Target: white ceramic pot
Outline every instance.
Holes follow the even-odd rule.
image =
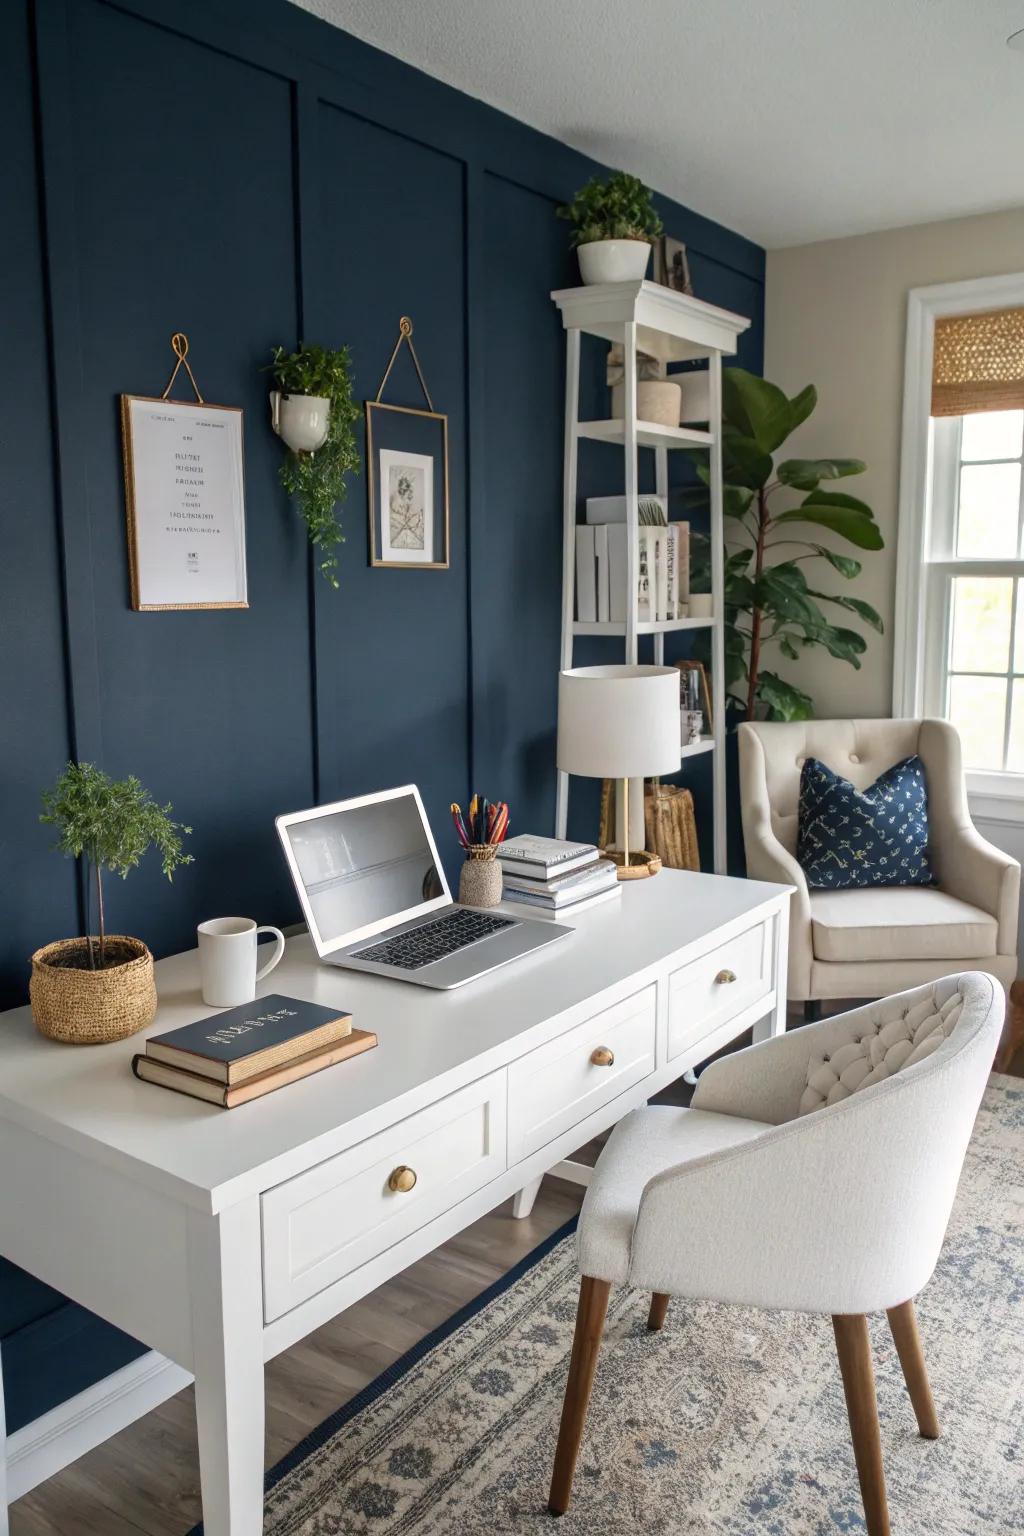
[[[678,426],[681,413],[681,386],[676,382],[664,380],[640,380],[637,385],[637,417],[641,421],[669,426]],[[624,415],[624,384],[620,382],[612,387],[612,418],[622,419]]]
[[[695,618],[713,618],[713,599],[710,593],[691,593],[688,600],[689,616]]]
[[[322,446],[326,439],[329,426],[330,400],[323,397],[284,394],[275,390],[269,394],[273,429],[294,452],[311,452]]]
[[[577,248],[581,276],[584,284],[588,285],[641,280],[645,277],[652,245],[643,241],[621,239],[588,242]]]

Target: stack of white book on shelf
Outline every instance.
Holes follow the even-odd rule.
[[[596,845],[522,834],[503,842],[499,856],[503,877],[504,899],[525,904],[537,915],[562,917],[615,897],[619,892],[616,867],[612,861],[601,857]]]
[[[627,602],[627,558],[626,497],[587,498],[585,524],[576,527],[576,571],[577,619],[582,622],[625,622]],[[637,557],[638,617],[641,622],[674,620],[688,616],[690,555],[688,522],[668,522],[664,497],[640,496]]]

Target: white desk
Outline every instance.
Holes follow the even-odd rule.
[[[524,1215],[545,1171],[587,1178],[566,1155],[750,1026],[759,1039],[784,1027],[788,887],[666,871],[581,914],[573,937],[450,994],[320,965],[306,936],[289,941],[285,958],[261,988],[351,1009],[358,1025],[378,1031],[378,1049],[229,1113],[136,1081],[128,1066],[143,1037],[93,1049],[58,1046],[36,1034],[27,1007],[0,1017],[0,1253],[194,1374],[206,1536],[251,1536],[261,1528],[264,1439],[263,1364],[517,1191]],[[159,1032],[202,1016],[196,954],[191,951],[158,964]],[[419,1176],[411,1193],[391,1193],[387,1177],[398,1164],[411,1166]],[[0,1532],[4,1532],[2,1401],[0,1394]]]

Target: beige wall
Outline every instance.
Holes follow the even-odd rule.
[[[793,453],[803,457],[832,455],[862,458],[869,465],[865,475],[838,484],[871,504],[887,544],[882,552],[864,554],[862,576],[848,584],[833,571],[821,576],[822,590],[845,590],[874,604],[886,622],[884,638],[865,628],[869,643],[859,672],[817,650],[790,664],[771,654],[771,666],[813,695],[818,716],[873,717],[891,713],[892,635],[904,349],[907,291],[915,287],[1024,270],[1024,214],[1024,210],[924,225],[769,252],[767,266],[765,374],[791,394],[808,383],[816,384],[820,400],[813,416],[791,439]],[[835,541],[835,548],[855,554],[849,545]],[[843,620],[850,627],[863,627],[851,616]]]

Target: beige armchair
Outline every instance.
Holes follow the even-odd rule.
[[[795,886],[790,913],[789,996],[806,1003],[810,1014],[821,999],[878,997],[933,980],[955,969],[985,970],[1008,988],[1017,973],[1017,936],[1020,865],[981,837],[969,819],[958,734],[950,724],[940,719],[742,723],[738,732],[743,832],[748,876]],[[805,758],[814,756],[862,790],[895,763],[916,752],[922,760],[927,779],[931,860],[938,879],[937,887],[887,887],[833,891],[809,889],[796,856],[800,773]]]

